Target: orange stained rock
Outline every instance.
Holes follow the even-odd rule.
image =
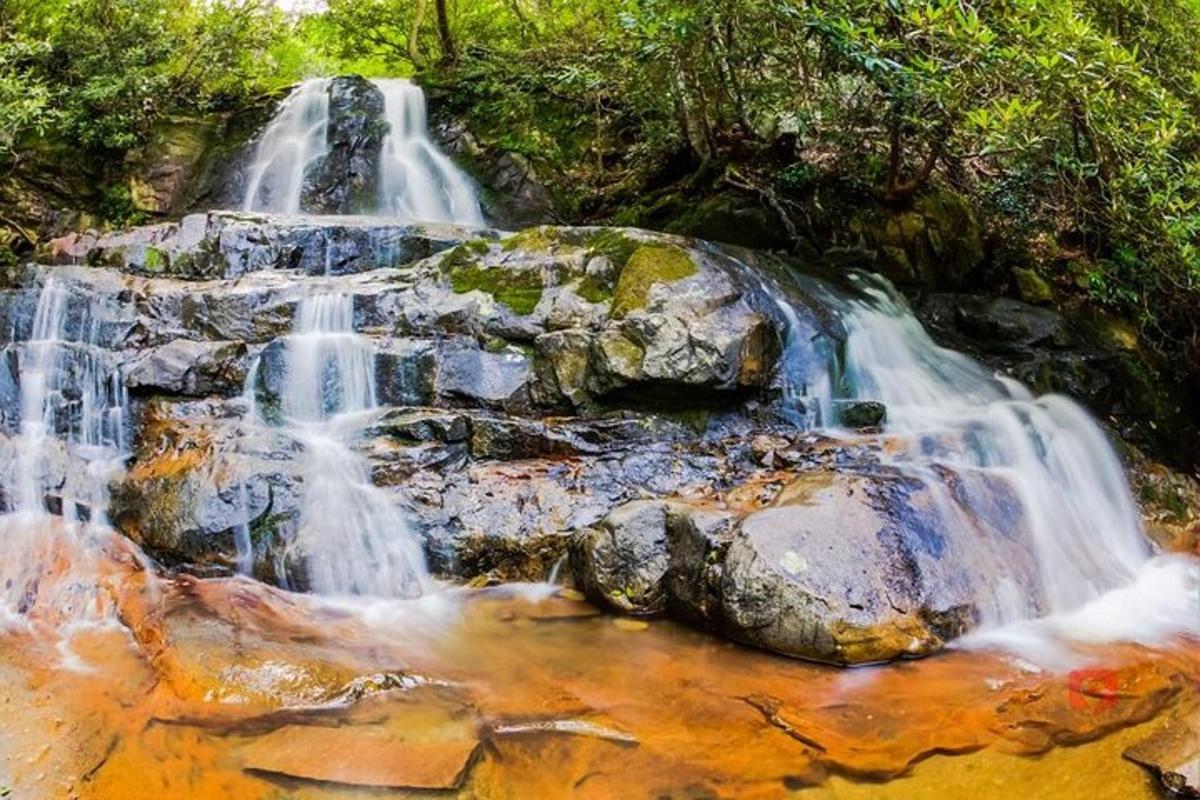
[[[523,595],[511,589],[453,590],[423,602],[353,607],[280,592],[244,579],[154,581],[116,548],[99,572],[117,579],[111,591],[124,626],[97,627],[56,642],[48,629],[0,634],[0,701],[20,723],[5,730],[0,771],[22,797],[139,798],[210,798],[341,797],[354,785],[445,789],[464,797],[778,797],[800,787],[821,785],[832,793],[849,781],[903,779],[916,795],[930,796],[921,776],[945,774],[919,765],[969,753],[967,763],[990,764],[1110,737],[1170,709],[1176,714],[1194,711],[1200,648],[1186,641],[1164,650],[1114,646],[1092,655],[1091,665],[1114,672],[1112,702],[1079,707],[1068,674],[1041,671],[1004,654],[959,652],[881,667],[841,670],[770,656],[669,623],[618,624],[573,598]],[[86,672],[61,669],[64,647],[86,665]],[[1139,771],[1127,772],[1130,792],[1145,790]]]

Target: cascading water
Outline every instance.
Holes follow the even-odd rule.
[[[118,371],[112,369],[98,343],[101,325],[89,306],[80,309],[78,319],[71,320],[72,299],[68,288],[50,278],[39,294],[30,341],[25,343],[20,360],[21,421],[17,447],[16,476],[5,484],[16,487],[13,509],[24,512],[44,512],[46,498],[52,489],[59,497],[64,518],[77,519],[81,511],[94,522],[106,523],[108,481],[126,456],[125,428],[128,399]],[[52,461],[65,442],[83,470],[74,470],[67,463],[65,475],[55,478]]]
[[[302,556],[309,585],[319,593],[331,595],[418,596],[430,584],[421,548],[401,513],[383,490],[373,485],[364,462],[349,446],[375,405],[374,352],[368,341],[353,332],[353,297],[341,294],[320,294],[301,301],[294,331],[286,340],[286,373],[281,401],[287,431],[305,448],[302,472],[304,487],[299,526],[293,545]]]
[[[285,101],[257,144],[242,208],[246,211],[263,211],[296,215],[301,212],[301,197],[306,169],[328,153],[327,132],[329,113],[329,79],[313,79],[301,83]]]
[[[945,530],[970,529],[967,517],[989,503],[1027,530],[1037,574],[1031,587],[1024,576],[1009,575],[1003,557],[990,558],[992,585],[981,594],[984,632],[1049,615],[1051,620],[1090,613],[1091,626],[1067,625],[1060,632],[1073,635],[1085,628],[1094,639],[1128,637],[1131,626],[1101,619],[1084,609],[1102,606],[1120,592],[1126,603],[1125,614],[1139,617],[1138,635],[1151,639],[1166,631],[1195,630],[1197,613],[1188,601],[1195,591],[1162,592],[1162,586],[1182,587],[1195,583],[1194,567],[1183,562],[1153,563],[1119,459],[1098,425],[1075,403],[1061,396],[1032,397],[1018,382],[994,376],[967,356],[936,346],[898,293],[882,277],[853,275],[858,297],[829,296],[847,332],[842,363],[832,367],[834,394],[838,399],[879,400],[887,406],[885,433],[893,442],[883,460],[928,487]],[[1155,571],[1160,590],[1133,597],[1148,568]]]
[[[380,214],[424,221],[482,225],[483,219],[476,191],[467,177],[430,139],[428,133],[425,95],[421,89],[407,80],[390,79],[374,81],[384,96],[385,112],[391,130],[384,141],[380,172],[379,209]]]
[[[67,631],[77,625],[111,619],[109,603],[95,582],[97,572],[88,566],[100,549],[107,518],[109,481],[121,470],[128,455],[126,446],[127,396],[121,376],[99,345],[103,332],[98,305],[78,302],[66,286],[50,278],[39,293],[29,340],[19,347],[20,424],[1,480],[8,493],[8,514],[1,518],[0,610],[20,617],[36,599],[44,613],[50,609]],[[48,503],[59,507],[64,522],[57,523],[46,514]],[[50,578],[44,570],[56,570]]]
[[[424,92],[419,87],[404,79],[383,79],[372,81],[383,97],[384,114],[390,130],[381,144],[375,208],[378,215],[417,221],[480,225],[484,222],[477,193],[469,178],[429,138]],[[287,99],[258,142],[242,206],[243,210],[293,214],[305,212],[302,199],[306,173],[329,153],[330,79],[313,79],[300,84]]]

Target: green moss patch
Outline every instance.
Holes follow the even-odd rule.
[[[576,293],[587,302],[594,303],[606,302],[613,297],[613,289],[611,282],[593,275],[585,275],[580,281],[576,288]]]
[[[643,246],[643,243],[629,237],[619,231],[606,229],[593,234],[584,241],[584,245],[588,250],[589,257],[602,256],[607,257],[619,270],[627,264],[633,253]]]
[[[506,269],[502,267],[485,267],[477,263],[466,262],[450,265],[449,276],[453,291],[460,294],[478,290],[491,295],[500,303],[519,315],[528,315],[535,309],[542,296],[543,288],[540,275],[536,271]]]
[[[645,307],[654,284],[674,282],[697,274],[698,268],[686,251],[674,245],[643,245],[632,253],[622,271],[613,295],[612,315],[618,318],[626,316],[629,312]]]
[[[574,246],[564,243],[557,230],[551,227],[543,226],[528,229],[502,240],[501,246],[504,251],[509,252],[518,250],[534,252],[547,252],[563,246]]]

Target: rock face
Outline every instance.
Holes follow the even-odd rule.
[[[48,256],[53,263],[111,266],[124,272],[151,277],[169,277],[190,280],[237,277],[252,272],[272,270],[298,270],[309,275],[337,275],[405,265],[455,245],[472,236],[495,237],[494,233],[436,224],[391,223],[367,217],[308,217],[288,219],[253,213],[216,211],[185,216],[180,223],[164,223],[114,234],[72,234],[50,242]]]
[[[40,288],[49,281],[68,290],[68,336],[87,336],[129,394],[130,459],[112,481],[110,519],[162,563],[206,575],[230,571],[239,541],[248,542],[255,576],[277,582],[295,574],[296,540],[305,490],[305,444],[281,424],[288,366],[288,340],[302,299],[337,294],[350,303],[355,340],[368,354],[378,408],[365,412],[348,444],[422,540],[428,562],[438,574],[472,580],[543,580],[553,573],[578,584],[595,603],[618,613],[677,616],[750,644],[794,656],[838,663],[859,663],[929,653],[987,616],[988,577],[1001,562],[1015,586],[1034,586],[1022,525],[997,510],[954,518],[954,536],[932,499],[965,484],[949,473],[938,487],[879,465],[886,440],[869,433],[886,411],[874,403],[841,410],[862,432],[844,443],[804,432],[781,409],[780,356],[789,324],[802,326],[813,357],[837,351],[840,329],[817,295],[798,287],[793,319],[786,318],[745,254],[680,237],[631,229],[535,228],[513,235],[445,226],[411,226],[350,217],[292,219],[214,212],[115,235],[78,237],[55,244],[56,266],[30,267],[0,297],[0,330],[11,337],[0,365],[0,417],[10,438],[17,430],[23,342],[30,337]],[[70,446],[50,467],[63,472],[52,485],[72,482]]]
[[[369,81],[355,75],[333,78],[329,84],[329,117],[327,135],[328,153],[306,170],[301,195],[301,208],[313,214],[361,214],[373,211],[376,205],[376,191],[383,140],[388,133],[383,94]]]

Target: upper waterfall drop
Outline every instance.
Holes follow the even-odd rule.
[[[373,82],[383,92],[385,112],[390,128],[384,143],[380,165],[379,214],[423,221],[479,225],[484,223],[476,190],[465,174],[429,139],[425,96],[420,87],[404,79],[382,79]]]
[[[329,116],[329,79],[313,79],[301,83],[287,98],[257,143],[242,207],[243,211],[262,211],[296,215],[302,211],[301,200],[306,170],[328,153],[327,132]]]
[[[321,78],[304,81],[286,99],[256,145],[242,204],[243,211],[262,211],[292,215],[331,210],[316,200],[313,182],[336,177],[343,183],[356,185],[353,202],[339,204],[339,212],[368,213],[414,221],[480,225],[485,223],[477,193],[470,178],[430,140],[424,92],[406,79],[379,79],[359,84],[374,95],[365,121],[360,121],[351,145],[336,142],[335,79]],[[346,148],[356,151],[355,157],[344,161]],[[379,127],[386,126],[386,133],[380,134]]]

